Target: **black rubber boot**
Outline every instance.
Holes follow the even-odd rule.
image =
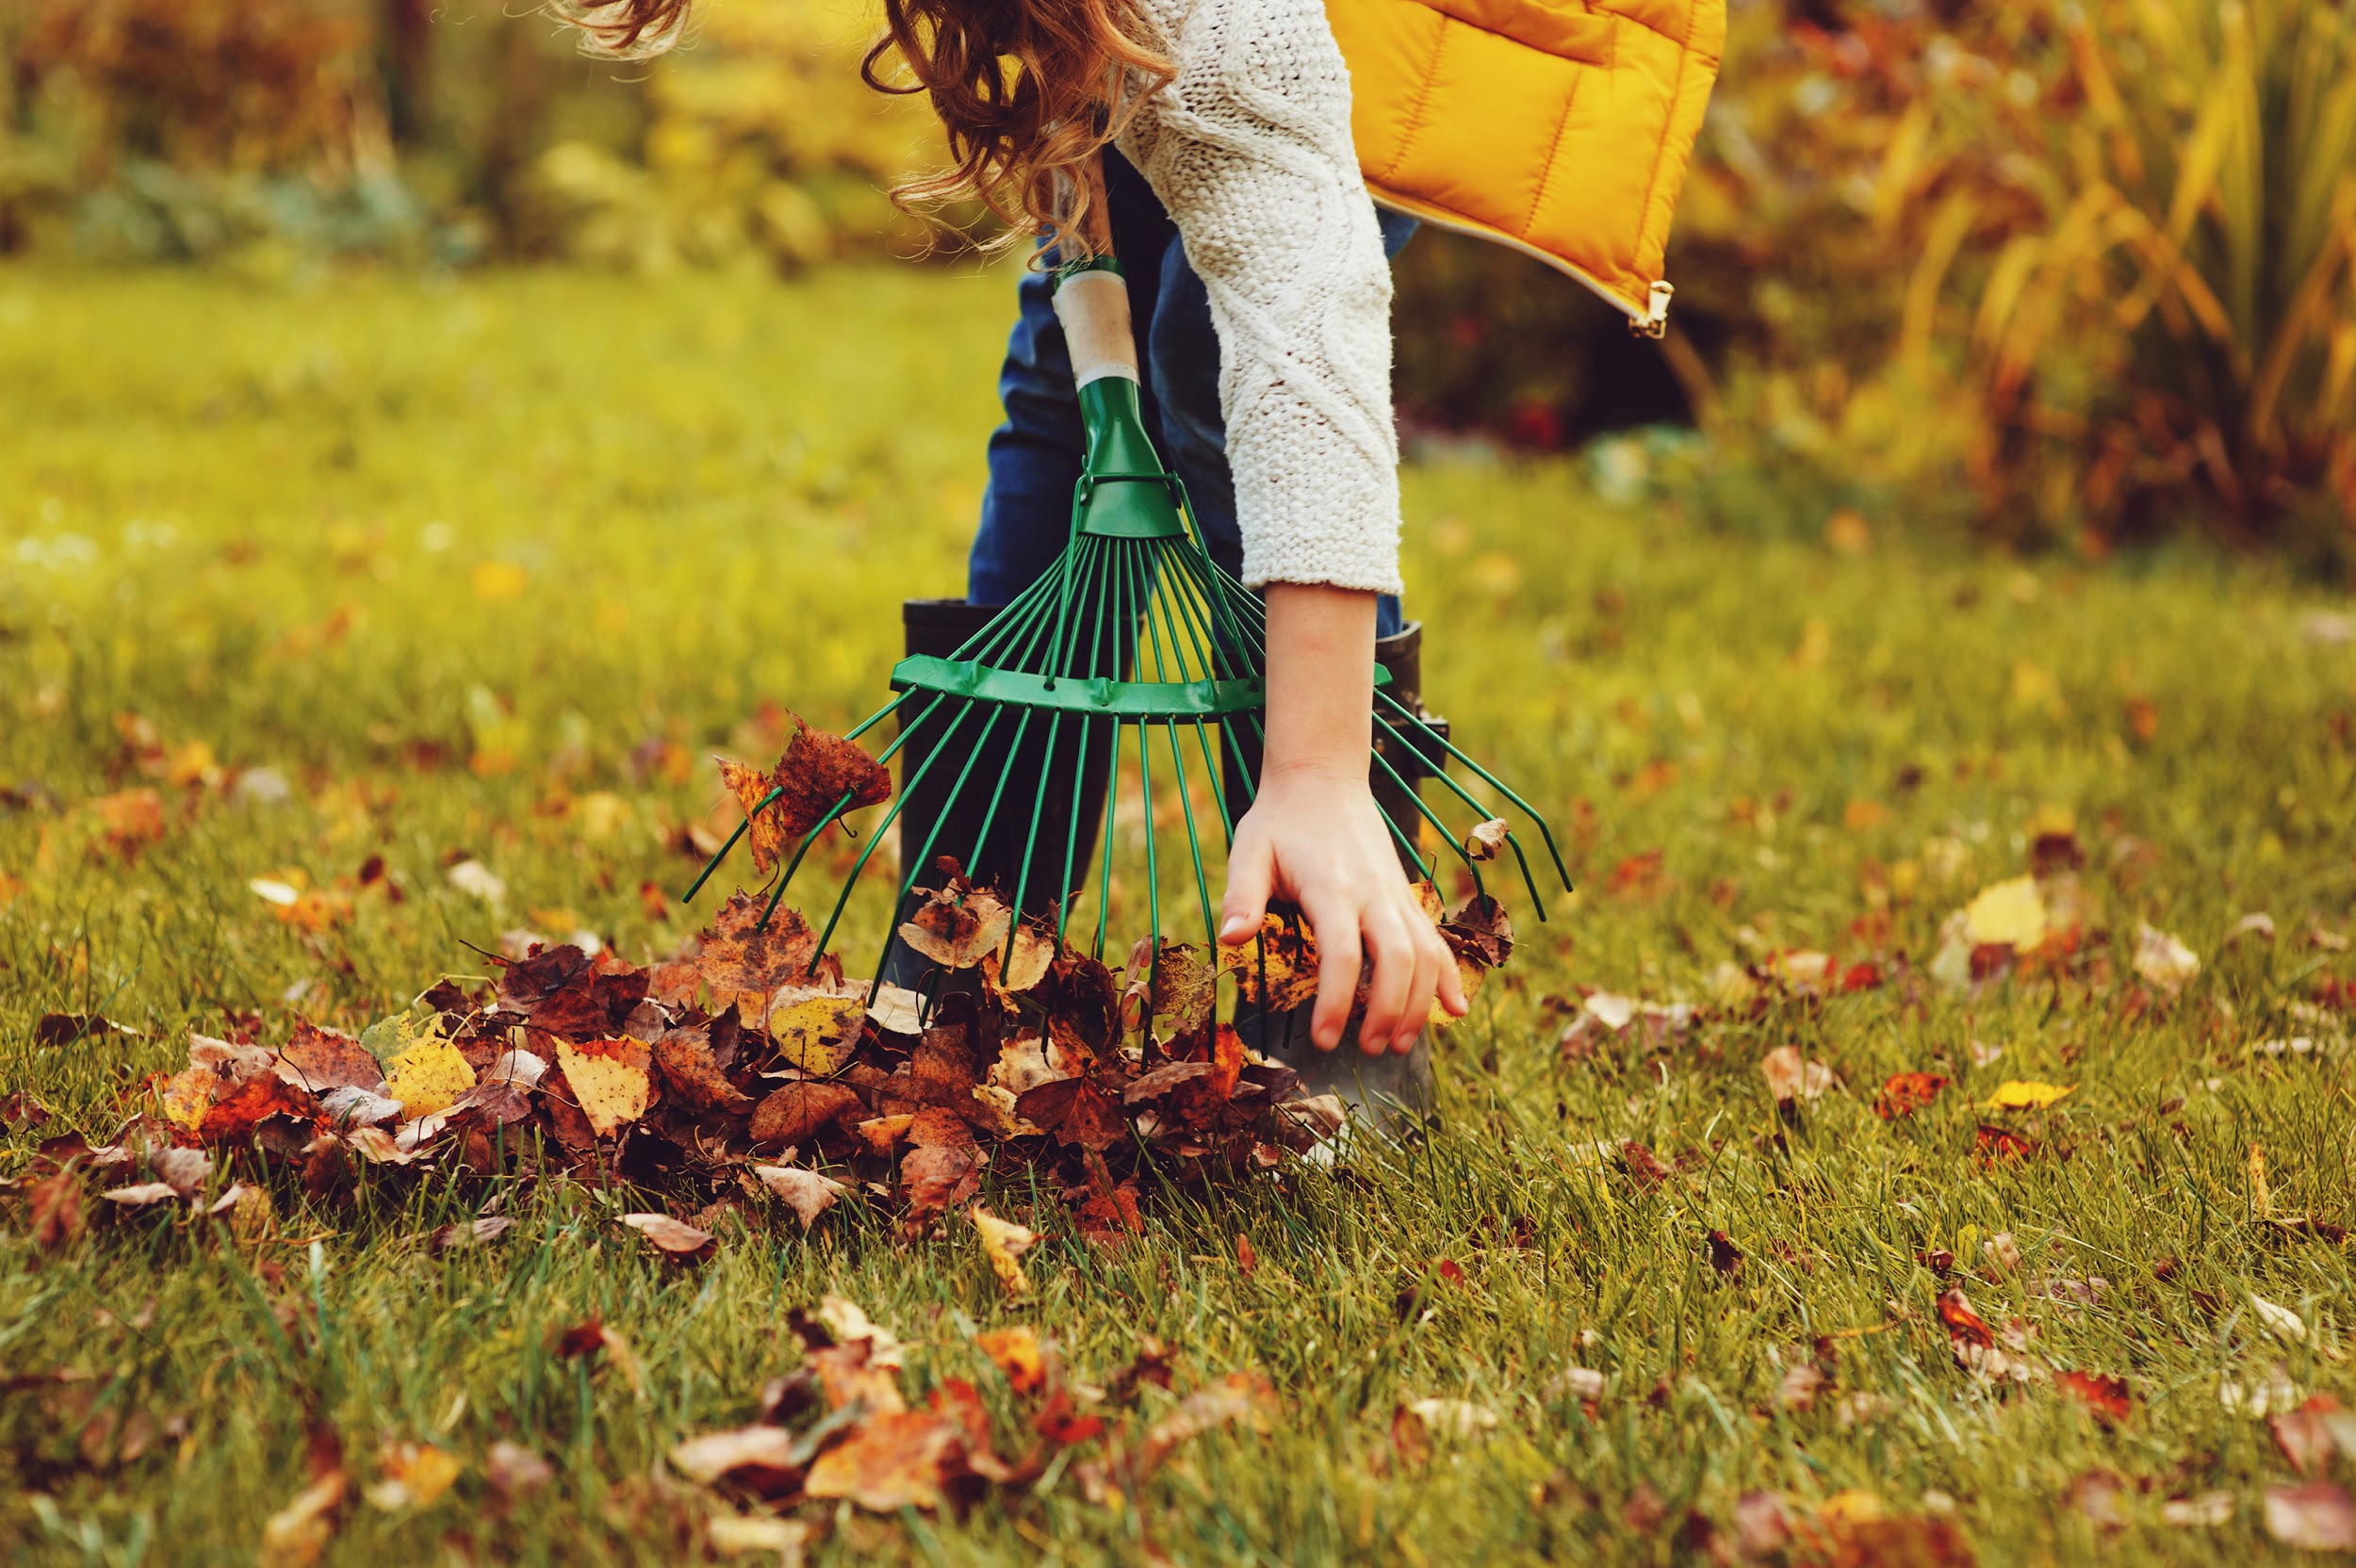
[[[1300,1073],[1301,1094],[1334,1093],[1350,1111],[1354,1131],[1394,1136],[1432,1121],[1436,1106],[1430,1028],[1423,1030],[1409,1053],[1368,1055],[1361,1051],[1354,1032],[1347,1032],[1334,1051],[1318,1050],[1310,1035],[1313,1003],[1282,1014],[1266,1014],[1249,1005],[1238,1008],[1235,1028],[1247,1046]],[[1378,699],[1375,749],[1398,777],[1378,763],[1370,768],[1370,781],[1379,808],[1417,846],[1429,845],[1435,834],[1415,805],[1415,785],[1445,764],[1445,752],[1431,755],[1382,719],[1388,710]],[[1399,634],[1377,641],[1376,660],[1392,677],[1386,692],[1445,737],[1447,721],[1425,712],[1420,702],[1420,623],[1411,623]],[[1222,761],[1232,810],[1249,799],[1260,760],[1257,745],[1241,736]],[[1423,875],[1415,855],[1399,846],[1401,864],[1412,878]]]
[[[918,727],[898,752],[898,786],[904,801],[895,826],[903,876],[921,854],[926,858],[912,886],[926,889],[941,885],[933,861],[954,857],[971,881],[1012,901],[1021,879],[1023,914],[1043,917],[1072,890],[1061,888],[1068,848],[1074,888],[1084,883],[1103,819],[1108,775],[1102,726],[1065,724],[1051,749],[1047,724],[1035,720],[1019,748],[1012,743],[1014,721],[1002,719],[986,743],[974,744],[984,715],[975,714],[951,737],[952,753],[932,760],[943,728],[938,722]],[[916,599],[903,602],[905,653],[949,658],[1000,612],[998,607],[972,605],[961,599]],[[883,981],[931,995],[944,980],[923,956],[894,939],[883,966]],[[1028,878],[1020,877],[1026,843],[1031,841],[1035,806],[1039,834]],[[912,892],[898,917],[904,922],[919,903]]]

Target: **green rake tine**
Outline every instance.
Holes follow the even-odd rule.
[[[1146,886],[1149,907],[1149,933],[1157,953],[1160,940],[1158,879],[1155,848],[1154,812],[1151,773],[1151,752],[1146,724],[1140,722],[1134,727],[1139,744],[1140,775],[1140,791],[1145,821],[1146,845]]]
[[[950,740],[973,710],[974,704],[961,704],[939,742],[893,800],[891,808],[871,832],[869,842],[846,876],[827,923],[814,950],[809,972],[814,973],[817,960],[826,950],[859,874],[906,805],[909,790],[926,775],[941,759]],[[938,700],[917,721],[921,725],[941,706]],[[771,908],[783,894],[783,882],[772,898]],[[904,740],[915,727],[911,727],[898,738]],[[898,906],[895,902],[892,913],[896,918]],[[871,1002],[875,993],[871,988]]]
[[[1377,696],[1437,743],[1440,746],[1522,811],[1538,827],[1566,892],[1574,887],[1560,855],[1546,819],[1516,792],[1387,694],[1378,691]],[[1473,808],[1487,812],[1489,808],[1470,795],[1443,770],[1434,772],[1444,784]]]
[[[1011,766],[1002,769],[980,827],[976,834],[972,851],[964,862],[969,868],[978,862],[1012,772]],[[1026,708],[1022,710],[1017,728],[1008,747],[1010,753],[1019,754],[1036,710]],[[994,711],[992,721],[1006,710],[1003,705]]]
[[[896,922],[898,912],[914,888],[915,880],[932,861],[933,850],[945,825],[945,814],[932,825],[917,853],[906,860],[903,875],[892,903],[891,920]],[[979,707],[988,707],[989,714],[946,797],[952,802],[957,801],[1006,709],[1002,704],[968,704],[957,722],[960,724],[965,716]],[[880,986],[880,976],[892,941],[898,938],[896,923],[890,929],[876,965],[876,986]],[[845,892],[838,899],[838,912],[857,876],[857,869],[845,882]],[[834,927],[831,920],[826,936],[821,939],[822,951]],[[945,745],[950,734],[943,734],[941,744]]]
[[[1175,720],[1166,720],[1165,724],[1195,877],[1195,884],[1204,923],[1206,944],[1216,948],[1216,924],[1209,900],[1200,841],[1192,813]]]
[[[1036,791],[1023,855],[1017,862],[1017,878],[1006,947],[1001,956],[1002,968],[1011,963],[1012,948],[1023,919],[1022,910],[1046,797],[1045,790]],[[1058,756],[1057,745],[1064,713],[1059,710],[1051,712],[1046,752],[1052,770]]]
[[[1179,611],[1186,614],[1187,638],[1207,677],[1215,679],[1221,674],[1212,650],[1203,644],[1191,601],[1165,591],[1160,603],[1165,621],[1171,624],[1171,640],[1173,645],[1179,640],[1175,624]],[[1225,834],[1232,844],[1235,822],[1229,814],[1219,778],[1219,768],[1210,750],[1207,732],[1203,717],[1197,714],[1192,720]],[[1200,849],[1195,857],[1200,879]],[[1189,831],[1192,838],[1192,826],[1189,808]],[[1173,597],[1178,608],[1172,610]]]
[[[753,818],[781,798],[784,791],[781,785],[775,788],[744,817],[717,852],[708,860],[698,874],[680,898],[681,903],[692,902],[705,883],[750,829]]]

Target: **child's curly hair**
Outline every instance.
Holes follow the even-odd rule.
[[[1014,230],[998,243],[1012,244],[1025,234],[1045,234],[1067,260],[1110,248],[1099,152],[1116,138],[1142,100],[1171,78],[1171,68],[1150,41],[1154,34],[1139,0],[882,0],[887,28],[861,61],[861,78],[879,92],[927,94],[947,136],[951,167],[900,185],[892,195],[905,208],[974,199]],[[623,58],[646,58],[670,49],[682,35],[691,0],[548,0],[551,12],[581,29],[593,50]],[[891,80],[883,74],[895,54],[914,80]]]

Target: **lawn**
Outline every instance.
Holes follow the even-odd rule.
[[[641,962],[697,927],[683,832],[725,820],[709,755],[775,744],[774,702],[840,728],[879,702],[902,597],[959,587],[1010,282],[911,270],[825,271],[800,281],[528,273],[266,286],[200,274],[0,270],[0,1080],[13,1091],[0,1172],[24,1178],[0,1218],[0,1541],[18,1562],[247,1562],[332,1431],[353,1479],[323,1561],[676,1560],[781,1542],[665,1459],[681,1437],[743,1425],[801,1353],[786,1315],[839,1294],[902,1338],[909,1393],[970,1379],[1010,1435],[1019,1411],[976,1332],[1032,1324],[1121,1432],[1227,1373],[1264,1372],[1273,1413],[1198,1436],[1127,1496],[1083,1484],[1079,1458],[957,1515],[803,1506],[810,1560],[1314,1562],[2216,1560],[2297,1557],[2278,1537],[2338,1525],[2329,1495],[2281,1488],[2349,1483],[2356,1432],[2293,1407],[2356,1396],[2347,1233],[2356,1217],[2348,1025],[2356,1009],[2356,627],[2315,588],[2198,551],[2105,563],[1991,558],[1871,516],[1799,540],[1713,532],[1632,475],[1642,445],[1595,465],[1432,455],[1406,474],[1411,611],[1429,622],[1425,690],[1460,739],[1553,818],[1581,888],[1544,923],[1515,896],[1520,949],[1440,1047],[1444,1123],[1428,1141],[1149,1202],[1141,1237],[1100,1248],[1017,1192],[984,1195],[1039,1226],[1028,1298],[1007,1299],[964,1224],[911,1242],[855,1195],[805,1234],[780,1204],[728,1219],[708,1262],[669,1265],[616,1217],[665,1199],[570,1183],[372,1182],[355,1202],[313,1202],[284,1174],[233,1223],[90,1200],[83,1234],[41,1246],[24,1199],[41,1139],[115,1130],[186,1060],[190,1031],[284,1041],[296,1015],[357,1031],[515,932],[588,933]],[[1939,1302],[1959,1289],[2019,1377],[1966,1369]],[[462,1468],[430,1503],[386,1492],[402,1444],[432,1445]],[[345,920],[286,921],[255,878],[349,902]],[[516,1223],[496,1243],[435,1251],[428,1236],[495,1206]],[[1147,1334],[1175,1353],[1171,1390],[1120,1382]],[[1761,1063],[1783,1047],[1824,1068],[1780,1105]],[[566,1357],[562,1331],[596,1317],[631,1354]],[[1951,1080],[1909,1116],[1883,1089],[1905,1071]],[[2070,1086],[2046,1108],[1990,1108],[2007,1081]],[[519,1448],[553,1466],[546,1486],[503,1485]]]

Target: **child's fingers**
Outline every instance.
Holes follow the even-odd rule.
[[[1327,895],[1313,905],[1304,901],[1303,912],[1316,938],[1319,962],[1318,982],[1311,1030],[1313,1042],[1320,1051],[1336,1049],[1352,1007],[1361,967],[1361,939],[1357,907],[1349,899]]]
[[[1219,941],[1233,944],[1252,933],[1261,924],[1273,886],[1274,862],[1271,850],[1263,835],[1248,832],[1239,834],[1231,854],[1227,871],[1227,884],[1221,906]]]
[[[1359,1046],[1366,1054],[1378,1054],[1389,1049],[1403,1018],[1411,1017],[1416,980],[1416,951],[1412,936],[1388,902],[1379,902],[1366,909],[1361,919],[1364,946],[1375,965],[1367,988],[1367,1008],[1360,1024]]]

